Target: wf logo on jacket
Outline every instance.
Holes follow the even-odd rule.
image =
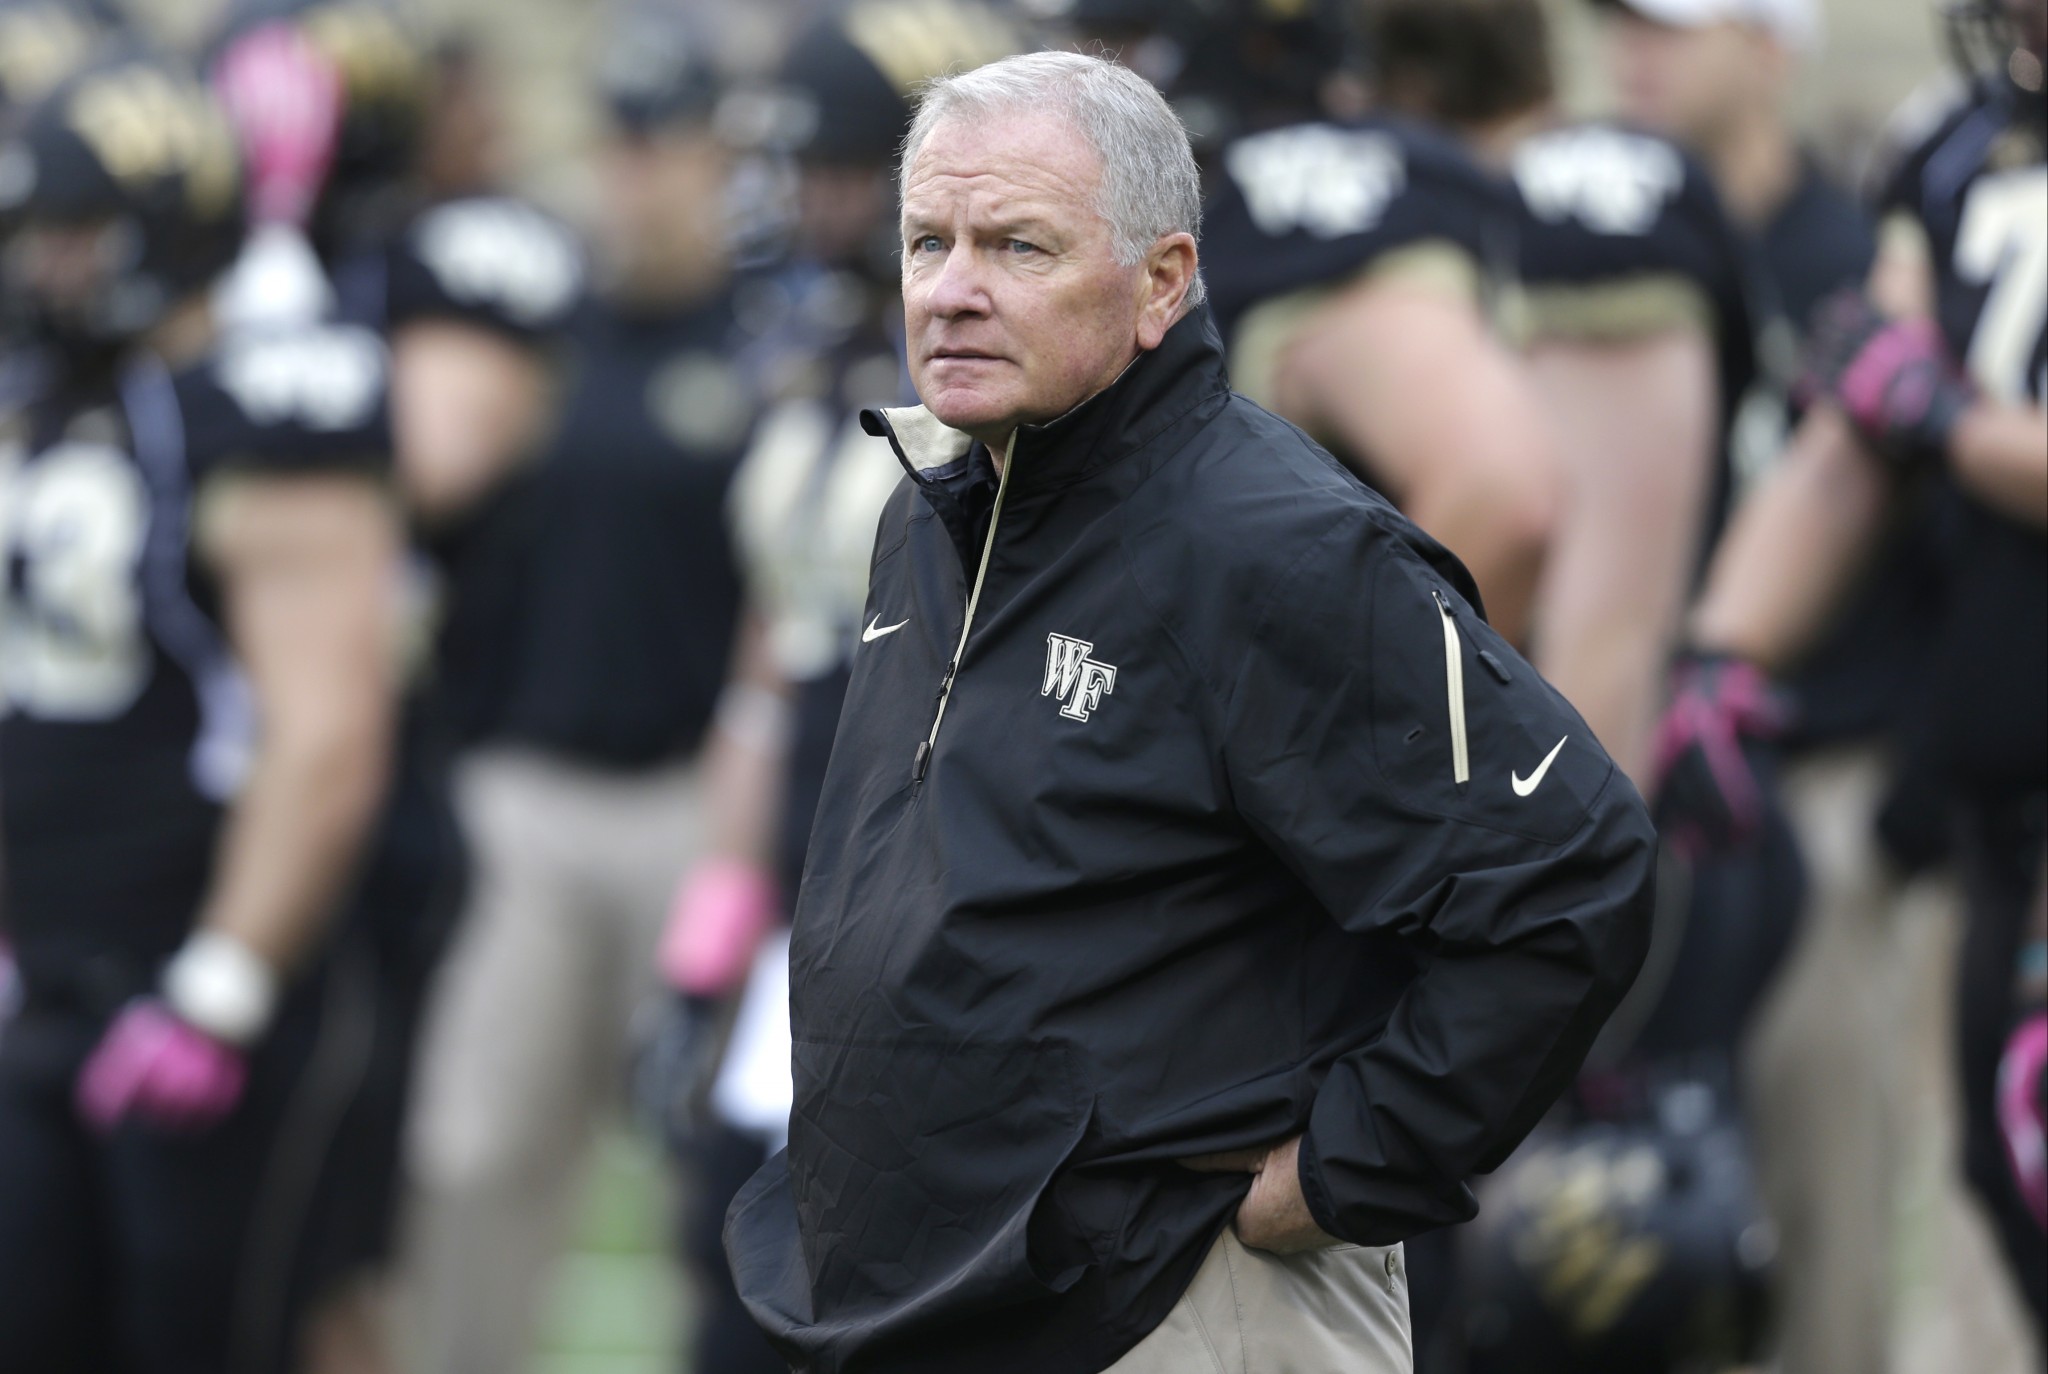
[[[1116,667],[1089,658],[1094,646],[1089,642],[1058,634],[1049,634],[1047,659],[1041,696],[1057,696],[1062,703],[1060,716],[1085,723],[1105,696],[1113,693],[1117,671]]]

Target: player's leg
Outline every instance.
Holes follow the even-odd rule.
[[[132,1122],[117,1129],[107,1148],[123,1368],[129,1374],[295,1374],[302,1324],[320,1280],[322,1208],[342,1127],[361,1098],[378,1035],[380,1014],[369,957],[346,940],[294,986],[273,1028],[251,1060],[248,1088],[234,1112],[209,1130],[183,1134]]]
[[[438,1374],[514,1374],[525,1365],[542,1281],[559,1250],[592,1119],[608,1084],[591,1073],[586,1031],[594,990],[606,986],[606,942],[590,927],[590,902],[578,883],[591,835],[578,823],[555,769],[534,755],[506,753],[475,756],[457,768],[457,797],[473,864],[470,900],[427,1008],[404,1156],[412,1190],[398,1278],[403,1323],[424,1367]]]
[[[95,1374],[113,1368],[106,1343],[109,1278],[106,1265],[104,1212],[96,1174],[97,1152],[71,1107],[71,1071],[91,1037],[64,1035],[63,1028],[16,1021],[0,1029],[0,1353],[0,1365],[17,1374]]]
[[[1894,1216],[1901,1163],[1894,1102],[1900,1088],[1893,994],[1911,974],[1895,965],[1901,947],[1888,928],[1894,899],[1885,863],[1874,848],[1874,821],[1888,772],[1877,750],[1848,750],[1803,761],[1788,769],[1784,793],[1807,865],[1808,895],[1799,942],[1761,1009],[1748,1048],[1750,1110],[1761,1194],[1779,1229],[1778,1303],[1783,1366],[1800,1374],[1854,1374],[1887,1366]]]
[[[2041,844],[2039,828],[2024,811],[1988,809],[1969,818],[1960,855],[1965,891],[1967,922],[1957,970],[1958,1082],[1963,1113],[1962,1163],[1973,1192],[1989,1214],[2007,1264],[2032,1315],[2037,1335],[2048,1332],[2048,1241],[2019,1192],[2008,1164],[1996,1112],[1996,1085],[1999,1063],[2014,1020],[2014,969],[2040,861]]]

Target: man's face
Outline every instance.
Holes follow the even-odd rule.
[[[1143,265],[1123,266],[1114,261],[1111,230],[1094,205],[1101,170],[1099,159],[1079,132],[1057,117],[1029,113],[990,120],[950,119],[933,128],[908,170],[902,216],[907,347],[913,381],[921,398],[939,420],[995,446],[1018,425],[1053,419],[1108,386],[1138,352],[1146,275]]]
[[[1729,21],[1685,29],[1661,24],[1622,8],[1608,21],[1607,46],[1610,69],[1623,118],[1694,147],[1711,146],[1737,115],[1759,100],[1773,99],[1774,74],[1782,68],[1782,55],[1763,32]]]
[[[726,151],[707,127],[689,124],[638,132],[616,131],[600,145],[598,163],[601,197],[597,237],[607,254],[629,281],[655,291],[673,280],[701,271],[701,259],[715,252],[723,234],[723,190],[729,167]]]

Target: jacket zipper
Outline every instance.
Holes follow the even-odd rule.
[[[1470,773],[1462,649],[1453,611],[1441,594],[1433,590],[1432,595],[1440,614],[1444,636],[1448,702],[1454,783],[1461,786],[1469,781]]]
[[[937,708],[927,739],[918,747],[914,762],[913,783],[921,783],[926,775],[973,623],[989,565],[1011,473],[1016,436],[1014,431],[1008,444],[979,565],[966,605],[962,630],[954,653],[945,670],[938,694]]]

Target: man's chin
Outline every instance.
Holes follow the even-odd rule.
[[[927,408],[943,425],[984,439],[1005,434],[1015,427],[1013,407],[976,392],[947,388],[939,391],[925,403]]]

